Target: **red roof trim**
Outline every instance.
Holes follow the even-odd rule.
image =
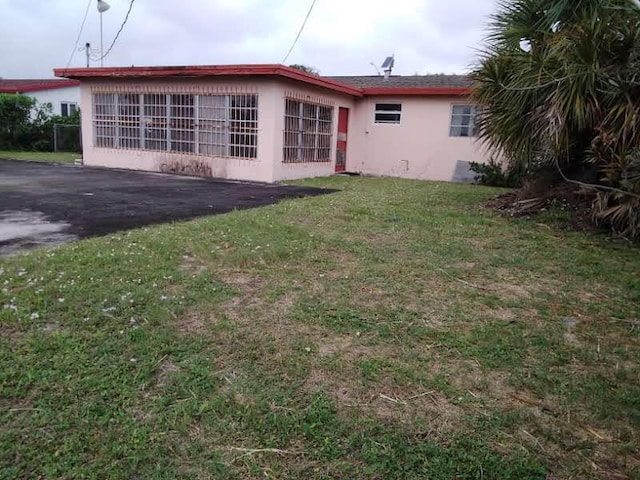
[[[400,95],[441,96],[465,96],[471,94],[471,89],[466,87],[430,87],[426,88],[394,87],[379,87],[375,88],[364,88],[363,93],[368,96],[393,95]]]
[[[55,69],[54,74],[59,77],[64,77],[77,79],[86,78],[119,78],[142,77],[146,78],[159,77],[200,77],[223,76],[246,76],[250,75],[267,76],[279,76],[283,77],[358,97],[363,96],[361,89],[282,65],[274,64],[267,64],[263,65],[234,65],[155,67],[119,67]]]
[[[31,84],[17,84],[11,85],[11,80],[4,80],[10,85],[4,86],[0,80],[0,93],[21,93],[39,91],[55,89],[75,87],[80,85],[80,81],[76,80],[69,80],[65,82],[61,82],[60,80],[45,81]]]
[[[98,78],[147,78],[170,77],[256,76],[278,76],[324,88],[356,97],[386,95],[449,96],[465,96],[471,93],[470,88],[462,87],[432,87],[428,88],[394,87],[360,88],[279,64],[250,64],[246,65],[181,66],[122,67],[54,69],[55,76],[77,79]]]

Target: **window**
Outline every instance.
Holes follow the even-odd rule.
[[[195,96],[187,94],[174,94],[169,96],[169,151],[181,153],[196,153],[195,105]]]
[[[101,93],[93,95],[94,111],[94,135],[96,147],[112,148],[117,147],[115,143],[117,135],[116,95],[112,93]]]
[[[151,150],[167,151],[169,126],[168,119],[167,95],[163,94],[143,94],[143,115],[141,121],[144,131],[144,149]]]
[[[253,95],[234,95],[229,97],[229,126],[230,130],[229,147],[229,152],[228,156],[244,158],[255,158],[257,154],[257,126],[258,120],[257,113],[257,97]]]
[[[331,162],[333,119],[333,107],[308,103],[286,98],[285,105],[285,122],[283,152],[283,163]]]
[[[117,94],[111,93],[97,93],[93,95],[94,109],[94,137],[96,147],[150,150],[197,154],[211,156],[243,158],[257,158],[258,108],[257,95],[194,95],[190,94],[130,93]]]
[[[61,116],[63,117],[67,117],[72,115],[76,112],[77,108],[77,104],[72,102],[61,102]]]
[[[450,129],[450,136],[455,137],[471,137],[476,136],[476,116],[478,111],[478,107],[471,105],[453,105],[452,108],[451,124]]]
[[[117,97],[117,110],[118,126],[117,131],[118,147],[126,149],[137,149],[141,148],[141,137],[140,94],[119,94]]]
[[[400,123],[402,106],[401,104],[394,104],[380,103],[375,105],[375,123],[398,124]]]

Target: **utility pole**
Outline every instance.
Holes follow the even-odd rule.
[[[90,43],[87,42],[85,45],[86,61],[86,67],[89,68],[90,66]]]
[[[102,0],[97,0],[97,9],[100,15],[100,66],[103,67],[104,65],[104,55],[103,34],[103,20],[102,18],[105,11],[109,10],[110,6],[106,1]]]

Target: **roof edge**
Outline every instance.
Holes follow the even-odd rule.
[[[405,87],[373,87],[362,89],[365,96],[381,96],[385,95],[408,96],[466,96],[471,94],[471,88],[467,87],[421,87],[417,88]]]
[[[297,69],[280,64],[241,64],[239,65],[170,66],[111,67],[71,68],[62,68],[54,69],[55,76],[73,79],[125,78],[198,77],[233,76],[275,76],[293,80],[357,97],[390,95],[403,96],[465,96],[471,94],[471,87],[380,87],[360,88],[325,77],[308,73]]]
[[[62,68],[54,69],[54,76],[75,79],[100,78],[120,78],[129,77],[146,78],[169,77],[199,77],[222,76],[246,76],[250,75],[269,76],[278,76],[329,89],[341,93],[358,97],[363,97],[362,89],[345,84],[279,64],[249,64],[247,65],[180,66],[123,67]]]
[[[66,83],[61,83],[58,81],[45,82],[38,84],[28,85],[17,87],[4,87],[0,86],[0,93],[21,93],[48,90],[74,87],[80,85],[80,81],[78,80],[69,79]]]

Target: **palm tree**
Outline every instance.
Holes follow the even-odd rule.
[[[607,223],[619,232],[640,239],[640,9],[634,0],[501,0],[491,25],[486,48],[478,67],[473,73],[475,100],[485,107],[479,122],[479,133],[482,140],[505,155],[510,168],[526,170],[534,177],[543,170],[552,170],[566,180],[595,165],[601,173],[594,213],[599,221]],[[548,180],[549,176],[537,176]]]

